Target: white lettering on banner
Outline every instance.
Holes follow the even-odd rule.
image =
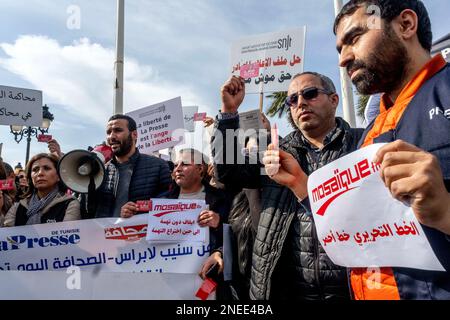
[[[327,254],[335,264],[347,267],[404,267],[428,270],[444,271],[444,269],[435,255],[421,226],[410,207],[394,199],[382,181],[379,173],[380,165],[370,162],[382,144],[375,144],[362,149],[341,158],[314,172],[308,179],[308,193],[319,239]]]
[[[75,266],[71,266],[67,269],[66,273],[71,275],[68,278],[66,282],[67,289],[72,290],[81,290],[81,270],[79,267]]]
[[[206,205],[204,200],[189,200],[167,199],[151,199],[150,210],[148,217],[148,227],[146,240],[154,242],[167,241],[175,242],[180,241],[191,241],[206,242],[206,235],[205,228],[201,228],[196,221],[202,210],[206,210]]]
[[[209,246],[204,243],[187,241],[171,243],[155,243],[149,244],[146,239],[148,215],[142,214],[129,219],[96,219],[8,228],[0,228],[0,270],[40,271],[63,270],[75,266],[83,270],[92,270],[104,272],[130,272],[185,273],[196,274],[209,253]],[[206,235],[204,239],[208,240],[208,228],[202,228]]]

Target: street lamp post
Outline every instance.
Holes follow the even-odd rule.
[[[27,164],[29,159],[30,149],[31,137],[33,136],[37,137],[39,133],[43,134],[47,133],[52,121],[54,120],[53,114],[49,112],[49,109],[47,105],[43,105],[43,119],[41,127],[36,127],[10,126],[11,132],[14,136],[15,141],[19,144],[25,135],[27,139],[27,143],[26,156],[25,165]]]

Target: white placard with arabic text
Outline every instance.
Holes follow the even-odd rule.
[[[209,254],[209,247],[198,242],[158,243],[148,243],[146,239],[148,218],[146,214],[141,214],[128,219],[120,219],[108,218],[44,224],[29,226],[6,228],[0,228],[0,270],[41,271],[65,270],[71,266],[77,266],[84,270],[92,270],[104,272],[143,272],[166,273],[184,273],[193,274],[198,273],[203,262]]]
[[[306,27],[301,27],[267,34],[263,34],[244,38],[232,43],[231,52],[231,71],[232,75],[246,77],[246,92],[251,93],[270,92],[287,91],[291,79],[298,73],[303,72]],[[257,70],[258,74],[251,72],[247,70],[250,65],[252,70]],[[259,69],[254,67],[259,65]]]
[[[193,241],[206,243],[206,229],[199,226],[197,222],[200,212],[207,208],[204,200],[167,199],[152,199],[148,219],[147,240],[153,242],[172,242]]]
[[[393,198],[381,179],[379,171],[381,166],[371,161],[382,144],[374,144],[343,157],[314,172],[308,179],[308,189],[309,197],[319,240],[328,255],[335,264],[347,267],[403,267],[426,270],[445,271],[434,253],[421,226],[411,208]]]
[[[0,86],[0,125],[10,125],[33,126],[39,127],[42,126],[42,91],[22,88],[4,86]]]
[[[143,108],[128,113],[126,114],[136,120],[138,136],[137,147],[141,153],[152,154],[156,151],[176,146],[184,142],[184,125],[181,96],[173,99]]]

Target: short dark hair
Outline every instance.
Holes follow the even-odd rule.
[[[332,80],[328,77],[322,74],[315,72],[307,71],[305,72],[299,73],[294,76],[292,80],[304,75],[311,75],[315,76],[320,79],[323,89],[330,93],[336,93],[336,89],[334,84]]]
[[[306,72],[299,73],[295,75],[292,79],[292,81],[301,76],[306,75],[312,75],[320,79],[321,84],[324,90],[325,90],[331,94],[332,93],[336,93],[336,89],[334,84],[332,80],[328,77],[322,74],[315,72],[310,71],[306,71]],[[288,121],[294,129],[298,129],[292,117],[291,113],[290,108],[287,108],[286,113],[287,111],[287,115]]]
[[[382,19],[389,23],[393,21],[401,12],[407,9],[413,10],[418,15],[418,23],[417,36],[422,47],[429,52],[431,51],[432,43],[432,37],[431,22],[427,10],[421,0],[351,0],[345,4],[339,14],[336,16],[334,26],[334,34],[336,34],[337,28],[342,18],[353,14],[357,10],[363,6],[369,7],[370,5],[374,5],[380,8],[381,19]],[[368,15],[373,15],[375,12],[367,12]]]
[[[131,133],[131,131],[136,131],[137,129],[137,125],[134,119],[129,116],[121,114],[115,114],[109,118],[108,122],[115,120],[121,120],[119,119],[127,120],[128,122],[128,129]]]

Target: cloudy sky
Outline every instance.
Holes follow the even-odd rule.
[[[245,0],[127,0],[125,6],[125,75],[124,112],[130,111],[176,97],[181,95],[183,105],[198,105],[201,111],[215,116],[220,105],[219,89],[230,73],[230,46],[233,41],[246,36],[273,32],[306,25],[307,29],[304,69],[318,71],[330,76],[339,87],[338,59],[332,29],[334,9],[332,0],[291,0],[269,1]],[[64,150],[83,149],[105,140],[104,126],[113,109],[113,90],[116,20],[116,0],[52,0],[2,0],[0,14],[0,84],[42,90],[44,103],[48,105],[56,118],[49,131],[60,142]],[[449,0],[424,0],[432,20],[435,40],[450,32],[448,17],[450,6]],[[26,141],[16,144],[7,126],[0,126],[0,141],[3,145],[2,158],[14,166],[19,161],[24,165]],[[257,108],[258,96],[248,95],[242,107],[243,111]],[[46,145],[33,139],[31,146],[31,154],[46,151]],[[291,130],[284,120],[272,119],[279,124],[283,136]],[[80,21],[73,20],[79,11]],[[339,107],[338,114],[343,114]]]

